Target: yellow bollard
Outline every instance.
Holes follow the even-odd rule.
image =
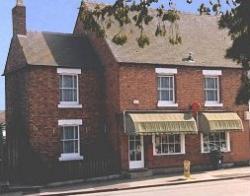
[[[184,160],[184,176],[187,180],[188,179],[191,177],[190,171],[190,168],[191,162],[188,160]]]

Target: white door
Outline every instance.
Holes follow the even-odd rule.
[[[143,140],[143,136],[129,136],[129,168],[131,169],[135,169],[144,168],[144,155]]]

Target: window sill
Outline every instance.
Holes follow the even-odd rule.
[[[156,154],[156,153],[153,155],[158,157],[159,156],[167,156],[180,155],[185,155],[185,153],[181,152],[182,153],[178,153],[164,154]]]
[[[83,156],[82,156],[78,154],[61,154],[60,158],[59,156],[59,161],[70,161],[83,160]]]
[[[82,104],[64,104],[60,103],[59,105],[58,103],[58,108],[82,108]]]
[[[230,153],[232,151],[228,150],[224,150],[226,151],[221,151],[221,153]],[[210,152],[203,152],[205,151],[201,152],[201,154],[208,154],[212,152],[208,151]]]
[[[160,107],[178,107],[178,104],[176,103],[167,102],[163,101],[158,101],[158,102],[157,106]]]
[[[223,103],[213,103],[205,102],[205,105],[203,106],[208,107],[223,107]]]

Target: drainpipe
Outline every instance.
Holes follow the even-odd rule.
[[[123,111],[123,125],[124,133],[126,133],[126,118],[125,120],[126,116],[126,111]]]

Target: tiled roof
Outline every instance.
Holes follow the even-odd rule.
[[[87,39],[85,38],[76,37],[71,34],[54,33],[46,32],[28,32],[26,36],[18,35],[18,38],[23,50],[27,63],[31,65],[42,65],[75,67],[90,66],[94,66],[98,65],[98,59],[93,50]]]
[[[107,32],[107,42],[113,54],[118,62],[135,63],[162,64],[194,66],[213,67],[221,67],[240,68],[241,65],[228,58],[225,57],[227,49],[232,45],[232,41],[228,35],[228,31],[219,29],[218,22],[219,17],[216,16],[198,15],[183,13],[180,14],[179,28],[182,39],[182,44],[178,45],[171,45],[168,40],[168,35],[165,37],[156,37],[155,35],[156,25],[159,23],[155,17],[149,26],[145,25],[145,30],[146,34],[150,39],[150,45],[143,48],[139,47],[136,40],[139,36],[139,29],[132,24],[124,26],[122,32],[126,34],[129,40],[122,47],[112,42],[113,36],[120,31],[119,25],[113,24],[111,28]],[[187,58],[190,52],[192,52],[195,62],[192,63],[183,61],[183,59]]]

